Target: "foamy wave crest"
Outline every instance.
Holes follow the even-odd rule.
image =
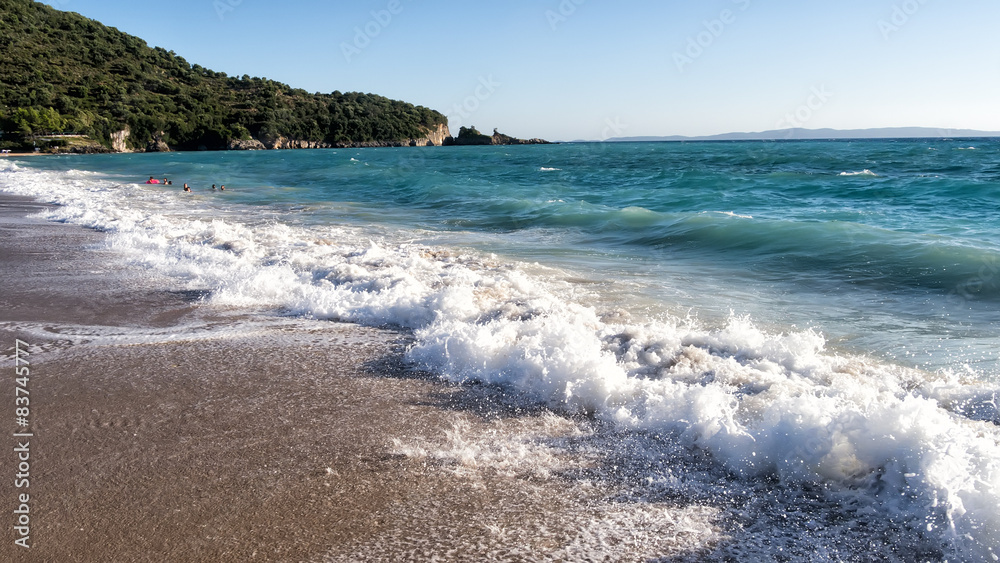
[[[191,218],[171,207],[178,195],[134,186],[109,186],[88,180],[7,167],[0,175],[3,189],[62,203],[49,217],[107,230],[110,244],[133,261],[195,287],[211,289],[211,302],[223,306],[273,307],[303,315],[373,324],[394,324],[412,329],[416,340],[407,353],[408,360],[456,382],[473,380],[508,387],[566,413],[583,413],[621,428],[670,432],[707,451],[731,472],[749,479],[771,475],[789,483],[825,483],[846,492],[877,499],[882,510],[953,547],[962,560],[992,560],[1000,543],[1000,440],[995,389],[948,374],[931,374],[829,351],[822,335],[810,329],[777,334],[761,329],[748,318],[733,316],[724,327],[710,327],[686,318],[646,319],[604,314],[576,295],[570,284],[529,274],[525,268],[455,251],[370,238],[353,228],[299,227],[246,220]]]
[[[861,171],[845,172],[841,172],[838,176],[866,176],[877,177],[877,174],[867,169]]]
[[[753,219],[753,216],[749,215],[738,214],[734,212],[730,211],[717,211],[712,213],[724,215],[731,217],[747,219]]]

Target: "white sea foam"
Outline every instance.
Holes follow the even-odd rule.
[[[549,414],[536,417],[493,421],[486,432],[472,432],[468,421],[458,419],[442,439],[435,441],[425,439],[393,440],[394,453],[420,460],[433,460],[459,475],[484,470],[510,476],[528,473],[537,478],[549,478],[553,472],[565,470],[580,463],[581,458],[568,456],[564,450],[539,440],[539,436],[544,436],[548,439],[557,436],[565,438],[582,436],[588,431],[567,418]]]
[[[738,214],[732,211],[717,211],[713,213],[715,213],[724,215],[732,217],[748,219],[753,219],[753,216],[750,215]]]
[[[845,172],[841,172],[838,176],[866,176],[877,177],[877,174],[867,169],[861,171]]]
[[[512,388],[566,413],[583,413],[622,429],[676,433],[687,443],[705,450],[731,473],[750,479],[775,476],[787,483],[825,482],[840,489],[881,499],[882,509],[937,536],[964,560],[992,560],[1000,543],[1000,441],[995,389],[947,374],[930,374],[829,351],[821,333],[811,330],[776,333],[760,329],[751,319],[734,316],[722,327],[705,326],[691,319],[608,316],[575,297],[569,284],[532,275],[523,267],[450,250],[370,238],[360,230],[346,227],[298,227],[252,220],[198,218],[175,205],[176,196],[133,185],[114,186],[92,179],[7,166],[0,171],[0,187],[9,192],[39,197],[63,205],[45,213],[50,218],[106,230],[109,244],[134,263],[170,276],[191,288],[211,290],[210,302],[222,306],[269,307],[313,317],[409,327],[416,337],[407,359],[454,382],[474,380]],[[498,460],[511,452],[486,450],[470,453],[472,462]]]
[[[540,171],[558,171],[562,170],[560,168],[546,167],[542,167],[541,166]]]

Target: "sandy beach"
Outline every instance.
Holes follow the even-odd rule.
[[[1,496],[10,508],[20,492],[30,493],[30,548],[17,547],[9,510],[0,559],[6,561],[316,561],[461,560],[539,560],[601,554],[601,546],[613,545],[617,556],[665,554],[676,536],[663,534],[664,541],[637,540],[632,528],[616,539],[605,489],[558,475],[569,462],[552,453],[552,473],[516,466],[517,456],[545,457],[550,451],[523,436],[576,432],[574,423],[539,412],[512,412],[491,390],[450,386],[404,370],[399,357],[407,335],[390,330],[295,319],[262,319],[246,313],[213,311],[197,303],[198,292],[166,291],[138,276],[113,274],[115,256],[101,247],[102,233],[23,217],[40,205],[5,195],[0,202],[2,312],[6,413],[14,410],[13,349],[16,338],[30,344],[30,488],[13,488],[16,458],[4,456]],[[8,449],[19,445],[9,433]],[[613,531],[599,528],[606,519]]]
[[[24,561],[112,561],[309,560],[337,554],[346,543],[361,545],[387,528],[421,492],[418,482],[432,489],[447,485],[414,478],[412,470],[385,450],[391,438],[433,431],[447,423],[448,413],[429,404],[439,388],[425,381],[391,377],[395,333],[327,322],[321,341],[342,341],[341,347],[316,347],[307,330],[277,335],[272,346],[257,334],[248,342],[237,337],[136,345],[74,345],[58,337],[65,325],[146,328],[170,326],[198,315],[190,294],[145,291],[106,283],[117,278],[87,271],[101,251],[84,248],[100,243],[100,233],[19,218],[36,204],[5,198],[3,205],[3,343],[7,352],[19,337],[32,344],[31,399],[35,410],[31,485],[32,517],[30,549],[14,547],[10,525],[0,559]],[[54,334],[51,341],[38,341],[17,332],[17,323],[43,324]],[[3,498],[15,498],[11,479],[4,479]]]

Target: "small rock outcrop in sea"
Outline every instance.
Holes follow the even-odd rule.
[[[464,146],[475,145],[516,145],[539,144],[550,144],[549,142],[539,138],[525,139],[520,139],[503,134],[494,129],[492,136],[480,133],[474,126],[467,128],[463,126],[460,129],[458,137],[449,137],[444,140],[444,145]]]
[[[249,139],[234,139],[230,140],[227,146],[227,150],[265,150],[266,148],[259,140],[251,138]]]
[[[451,137],[451,134],[447,124],[439,124],[434,130],[429,132],[427,136],[419,139],[415,139],[411,140],[410,146],[443,146],[447,139]]]
[[[159,131],[153,135],[153,137],[147,145],[145,151],[148,152],[169,152],[172,150],[163,139],[165,132]]]

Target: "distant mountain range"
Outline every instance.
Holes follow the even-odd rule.
[[[914,138],[961,138],[984,137],[1000,137],[1000,132],[995,132],[964,129],[947,129],[920,127],[894,127],[892,128],[857,129],[844,130],[830,129],[812,129],[796,128],[747,133],[743,132],[722,134],[707,136],[652,136],[618,137],[607,139],[606,142],[647,142],[670,141],[724,141],[747,140],[817,140],[840,139]]]

